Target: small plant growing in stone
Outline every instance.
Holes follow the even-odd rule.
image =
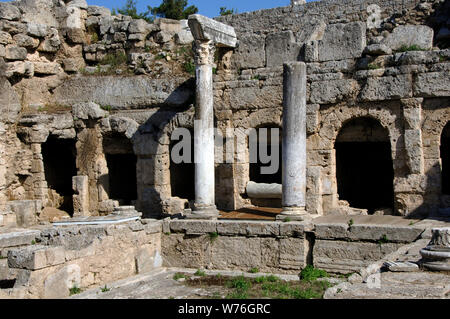
[[[260,75],[255,75],[255,77],[254,75],[252,79],[255,80],[260,80]]]
[[[283,222],[289,222],[292,220],[288,217],[284,219]]]
[[[250,273],[259,273],[259,269],[256,267],[254,267],[250,269],[249,272]]]
[[[104,292],[102,293],[110,291],[110,289],[105,285],[102,289],[101,287],[101,292]]]
[[[206,273],[203,271],[199,269],[194,273],[195,276],[199,276],[202,277],[206,276]]]
[[[71,296],[77,294],[81,293],[81,289],[75,285],[73,287],[69,289],[69,292]]]
[[[348,226],[350,227],[354,224],[354,220],[352,219],[351,218],[348,222]]]
[[[183,67],[186,72],[192,75],[196,74],[195,73],[195,67],[194,63],[190,62],[192,61],[188,61],[184,63]]]
[[[101,106],[101,110],[102,109],[109,112],[112,110],[112,106],[108,105],[104,106]]]
[[[165,232],[167,233],[163,233],[168,236],[172,234],[169,232]]]
[[[219,236],[220,235],[216,232],[211,232],[213,233],[209,233],[209,237],[212,244]]]
[[[427,51],[427,50],[422,48],[417,45],[412,45],[410,46],[404,45],[397,50],[397,52],[401,52],[416,51]]]
[[[389,242],[389,241],[386,234],[383,234],[379,240],[378,239],[378,243],[379,245],[384,244]]]
[[[186,276],[184,274],[180,273],[176,273],[173,277],[174,280],[178,280],[182,278],[186,278]]]
[[[380,66],[375,63],[369,63],[368,65],[368,69],[371,70],[380,69]]]
[[[31,242],[31,245],[35,245],[36,243],[35,239],[34,241],[33,239]]]

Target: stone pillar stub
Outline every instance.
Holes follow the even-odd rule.
[[[219,215],[215,205],[215,173],[214,150],[214,125],[213,92],[213,75],[212,70],[214,62],[214,55],[216,46],[230,47],[234,47],[237,41],[235,32],[233,28],[224,24],[200,15],[195,14],[188,17],[188,23],[194,38],[194,43],[193,47],[195,56],[196,72],[196,97],[194,131],[194,150],[195,172],[195,197],[194,210],[187,218],[206,219],[217,218]]]
[[[306,65],[302,62],[290,62],[284,64],[283,105],[282,173],[282,212],[276,219],[284,219],[289,218],[295,220],[303,220],[307,215],[305,210],[306,202],[306,114]]]

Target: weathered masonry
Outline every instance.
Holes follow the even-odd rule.
[[[83,0],[22,0],[0,3],[0,257],[0,273],[7,285],[20,286],[15,296],[48,297],[51,289],[65,291],[74,282],[89,287],[166,265],[246,270],[254,266],[266,271],[294,273],[308,264],[334,272],[350,273],[410,243],[431,237],[430,223],[416,224],[414,219],[449,217],[450,207],[450,0],[327,0],[305,3],[295,1],[289,6],[210,19],[197,14],[183,21],[156,19],[153,23],[113,14],[106,8],[90,6]],[[260,173],[271,164],[260,158],[252,159],[252,141],[256,141],[256,151],[279,156],[281,166],[270,174]],[[431,251],[434,246],[446,253],[437,231],[432,245],[423,252],[432,267],[436,267]],[[178,162],[172,155],[179,150],[178,142],[188,142],[182,157],[197,161]],[[115,269],[111,269],[115,253],[123,257]],[[64,278],[66,286],[56,287],[59,278]],[[386,237],[390,240],[381,246],[379,240]],[[265,217],[271,221],[248,221]],[[211,128],[220,133],[219,142]],[[180,132],[190,133],[186,141]],[[213,243],[211,233],[220,236]]]

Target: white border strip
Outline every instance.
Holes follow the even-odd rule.
[[[90,221],[70,222],[54,222],[53,225],[56,226],[61,226],[80,225],[95,225],[108,224],[112,224],[126,222],[140,219],[140,217],[136,216],[137,217],[132,217],[118,220],[112,221],[110,220],[109,222],[108,220],[104,221]]]

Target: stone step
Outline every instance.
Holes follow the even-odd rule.
[[[0,212],[0,227],[17,227],[17,218],[15,213],[8,211],[6,212]]]
[[[388,261],[383,264],[383,267],[388,270],[394,272],[412,272],[419,271],[419,267],[416,263],[405,261],[407,262],[392,262]]]
[[[36,230],[15,230],[11,231],[5,232],[0,233],[0,248],[16,247],[17,246],[30,245],[40,235],[40,231]]]

